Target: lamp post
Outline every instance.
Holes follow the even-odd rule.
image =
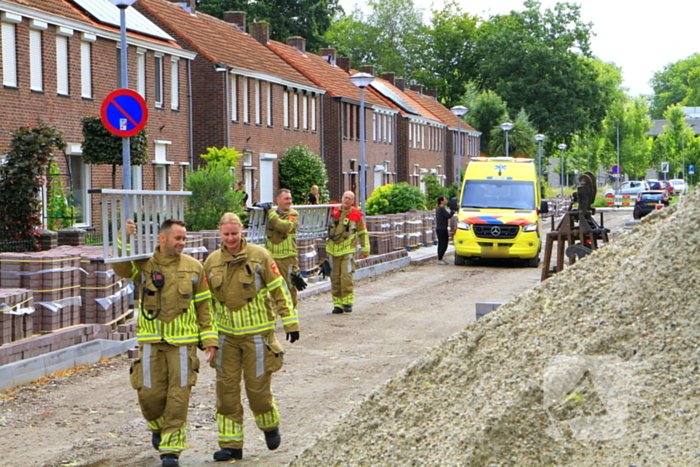
[[[538,147],[538,175],[541,180],[542,177],[541,163],[542,151],[542,142],[545,138],[545,135],[541,134],[536,134],[533,138],[537,141]]]
[[[362,212],[365,213],[366,209],[365,195],[366,191],[365,157],[365,128],[364,95],[364,88],[371,84],[375,77],[367,73],[358,73],[349,77],[351,82],[357,86],[360,90],[360,193],[359,200]]]
[[[682,137],[682,177],[680,177],[684,180],[684,184],[686,179],[685,160],[685,138],[686,132],[684,127]],[[691,130],[695,125],[693,124],[688,126]]]
[[[457,179],[461,186],[461,117],[466,114],[469,110],[468,108],[460,105],[459,106],[455,106],[450,109],[453,114],[458,118],[457,146]]]
[[[508,132],[514,128],[514,124],[509,122],[507,122],[500,125],[500,128],[504,130],[505,132],[505,156],[509,158],[509,137]]]
[[[557,148],[561,150],[561,178],[560,176],[561,181],[561,185],[560,190],[561,196],[563,199],[564,191],[564,171],[565,163],[564,152],[567,148],[566,144],[562,143],[557,146]]]
[[[619,125],[620,121],[616,119],[616,137],[617,159],[617,168],[618,166],[617,173],[617,187],[616,194],[620,195],[622,180],[622,173],[620,163],[620,132]]]
[[[123,89],[128,89],[127,45],[126,34],[126,9],[138,1],[136,0],[110,0],[110,2],[120,10],[120,31],[121,51],[120,69],[121,67],[120,86]],[[123,146],[122,151],[122,168],[123,190],[131,190],[132,186],[131,181],[131,168],[130,141],[130,137],[123,137],[122,142]],[[128,197],[126,197],[124,209],[127,216],[129,215],[129,208]]]

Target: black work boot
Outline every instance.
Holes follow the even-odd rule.
[[[343,308],[339,307],[340,306],[335,306],[332,311],[333,314],[340,314],[344,313],[344,312]]]
[[[152,432],[151,442],[154,449],[159,450],[159,445],[161,441],[161,433],[159,432]]]
[[[220,461],[239,460],[243,458],[242,449],[222,448],[214,453],[213,457],[215,461]]]
[[[352,306],[353,305],[344,305],[344,312],[347,313],[351,313],[353,311]]]
[[[161,455],[162,465],[162,467],[178,467],[179,465],[179,461],[178,457],[174,454],[167,453],[169,454],[165,454]]]
[[[269,450],[274,450],[278,448],[281,443],[281,437],[278,427],[273,430],[264,432],[266,443]]]

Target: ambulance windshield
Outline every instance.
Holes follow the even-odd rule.
[[[536,207],[534,183],[529,181],[497,180],[467,180],[464,187],[461,203],[461,208],[497,209],[534,210]]]

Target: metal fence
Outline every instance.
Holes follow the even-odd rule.
[[[293,206],[293,208],[298,211],[299,215],[297,232],[296,236],[297,240],[321,238],[326,236],[331,220],[331,213],[333,208],[340,205],[335,204],[329,205]],[[261,208],[254,207],[250,209],[248,213],[249,217],[246,235],[246,240],[252,243],[260,244],[264,244],[266,239],[267,222],[266,211]]]

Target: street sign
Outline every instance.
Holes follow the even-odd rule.
[[[619,166],[617,165],[613,165],[611,170],[613,174],[618,174],[619,172]]]
[[[136,92],[129,89],[119,89],[109,94],[102,103],[101,110],[101,119],[106,128],[112,133],[118,136],[125,137],[130,137],[140,132],[146,125],[148,118],[148,110],[145,100]]]
[[[661,165],[661,169],[662,173],[668,173],[669,171],[669,162],[662,162]]]
[[[694,165],[689,165],[689,169],[688,170],[689,174],[694,174]]]

